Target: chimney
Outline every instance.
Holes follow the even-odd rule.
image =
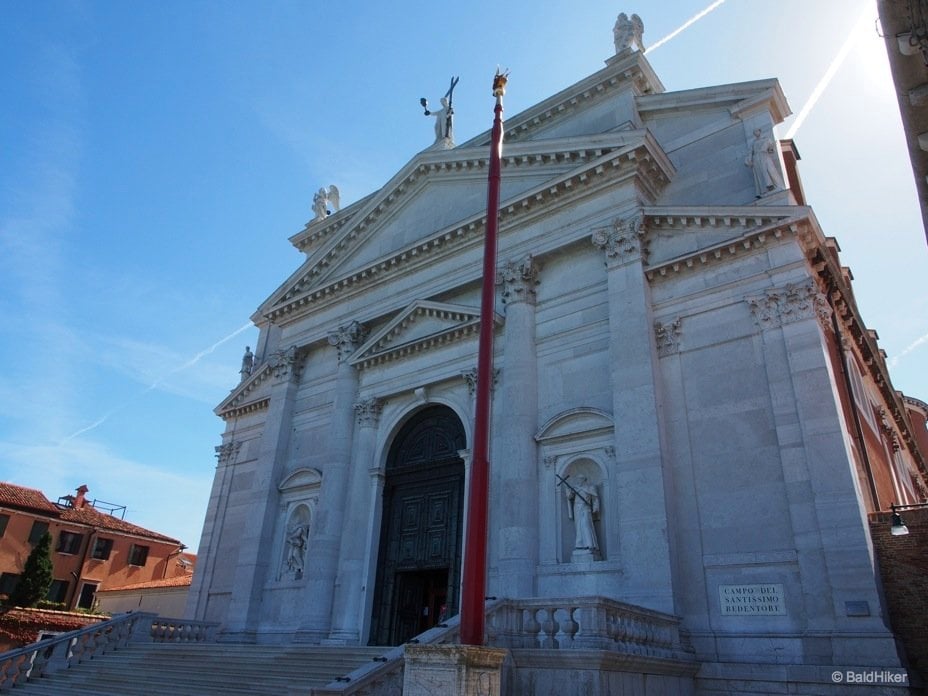
[[[82,509],[86,505],[86,501],[85,496],[90,489],[84,484],[76,489],[77,496],[73,499],[73,507],[77,509]]]
[[[797,162],[801,159],[794,142],[792,139],[778,141],[787,175],[787,182],[795,200],[797,205],[806,205],[804,193],[799,176]]]

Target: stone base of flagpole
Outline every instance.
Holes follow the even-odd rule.
[[[462,645],[413,645],[405,645],[405,658],[403,696],[501,696],[501,675],[503,663],[508,654],[507,649]]]

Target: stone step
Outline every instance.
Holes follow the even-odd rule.
[[[283,646],[215,644],[135,644],[75,665],[68,669],[17,687],[17,692],[26,696],[161,696],[285,696],[290,693],[308,692],[312,687],[323,686],[367,663],[384,652],[383,648],[312,646]]]

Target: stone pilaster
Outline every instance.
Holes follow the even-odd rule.
[[[502,374],[498,408],[493,415],[496,424],[493,448],[493,477],[496,483],[494,499],[503,501],[496,512],[495,533],[496,563],[499,585],[494,591],[498,594],[513,597],[530,597],[535,595],[535,570],[538,560],[538,499],[537,446],[533,438],[538,426],[538,381],[536,347],[535,303],[539,269],[530,255],[505,264],[498,273],[497,280],[506,309],[506,317],[503,341],[504,370]]]
[[[355,416],[354,405],[357,396],[358,376],[356,369],[348,363],[348,358],[361,345],[367,330],[357,322],[352,322],[329,335],[327,342],[336,349],[337,362],[328,461],[323,472],[323,480],[315,524],[315,532],[311,537],[309,554],[312,559],[305,595],[307,609],[304,621],[296,637],[300,640],[317,642],[327,637],[330,630],[331,611],[347,502],[347,493]]]
[[[334,598],[330,641],[351,644],[360,642],[361,610],[364,605],[362,596],[366,590],[364,571],[365,544],[369,527],[371,507],[369,497],[370,470],[374,463],[377,429],[383,404],[377,397],[355,402],[354,407],[356,416],[355,445],[353,449],[344,528],[341,545]]]
[[[278,485],[280,481],[289,446],[294,401],[298,388],[301,368],[305,355],[294,346],[271,357],[285,367],[274,371],[268,410],[261,438],[261,448],[255,467],[255,476],[251,491],[251,505],[248,524],[244,526],[239,548],[225,630],[246,640],[253,638],[260,620],[261,596],[270,566],[273,549],[268,540],[273,538],[277,519]],[[220,458],[226,456],[227,452],[219,451]]]
[[[217,464],[204,523],[203,532],[197,553],[200,569],[192,580],[184,615],[195,620],[205,620],[208,590],[212,583],[213,573],[215,568],[219,542],[221,537],[220,531],[223,525],[231,488],[234,464],[241,448],[241,441],[228,440],[215,448]]]
[[[674,610],[667,496],[670,476],[664,471],[663,454],[666,446],[660,415],[660,379],[650,292],[643,266],[647,256],[646,231],[642,218],[637,216],[618,220],[611,226],[593,231],[591,242],[604,253],[607,279],[610,344],[610,366],[616,458],[615,469],[619,539],[618,560],[622,563],[628,590],[627,601],[670,613]]]
[[[895,667],[897,658],[880,609],[882,602],[874,577],[866,517],[860,514],[853,452],[850,448],[842,409],[837,399],[838,389],[829,353],[827,334],[831,331],[830,307],[812,279],[744,298],[760,330],[759,341],[762,347],[780,459],[783,469],[792,528],[803,593],[801,599],[804,627],[803,650],[808,660],[827,659],[833,664],[859,664],[865,654],[867,663]],[[869,616],[849,616],[848,602],[868,607]],[[812,636],[831,635],[827,647]]]

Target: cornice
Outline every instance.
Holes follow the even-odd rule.
[[[592,139],[566,139],[555,149],[541,150],[537,142],[528,147],[510,149],[503,161],[506,167],[536,166],[554,162],[579,164],[573,168],[503,202],[499,208],[500,229],[518,224],[519,220],[541,208],[564,204],[578,196],[587,195],[624,178],[635,177],[640,191],[653,199],[670,180],[676,170],[649,132],[635,131]],[[420,264],[433,261],[436,255],[465,246],[482,243],[486,220],[485,211],[471,216],[378,259],[346,275],[325,282],[325,276],[341,257],[357,248],[363,221],[342,237],[321,250],[311,266],[298,273],[263,307],[262,316],[276,322],[297,316],[350,288],[362,287],[396,271],[408,271]],[[456,166],[453,162],[433,162],[435,167]],[[387,205],[388,197],[376,204],[375,209]]]
[[[903,395],[902,399],[906,406],[919,411],[924,416],[928,417],[928,404],[921,400],[913,397]]]
[[[775,123],[781,123],[791,112],[778,80],[774,79],[760,80],[663,93],[642,95],[636,99],[637,108],[642,115],[661,111],[678,110],[692,110],[702,107],[729,104],[729,111],[734,117],[742,118],[761,108],[768,108]]]
[[[727,230],[737,235],[717,244],[697,249],[670,259],[660,261],[646,266],[645,271],[649,281],[654,282],[668,276],[707,266],[780,241],[785,234],[797,235],[811,210],[805,207],[790,206],[765,208],[757,207],[681,208],[661,207],[644,208],[645,224],[648,235],[664,232],[683,232],[693,228]]]
[[[902,393],[893,388],[884,351],[878,345],[876,332],[868,329],[864,323],[854,300],[850,272],[839,264],[836,242],[824,236],[815,218],[810,213],[809,224],[803,226],[799,235],[799,240],[808,260],[832,306],[839,329],[849,334],[851,340],[845,340],[844,345],[856,353],[879,390],[887,407],[886,415],[891,418],[914,461],[923,479],[928,479],[928,464],[922,456],[915,441]]]

